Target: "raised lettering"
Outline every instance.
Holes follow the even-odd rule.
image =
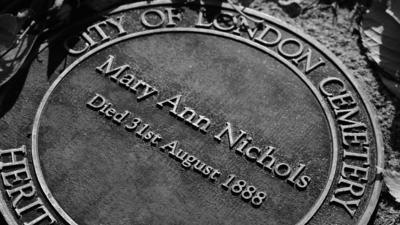
[[[317,62],[312,65],[311,66],[312,56],[312,50],[308,48],[307,52],[297,58],[293,59],[292,60],[293,63],[298,66],[300,62],[306,59],[305,68],[305,74],[307,74],[319,67],[325,65],[325,61],[320,57],[318,58],[318,62]]]

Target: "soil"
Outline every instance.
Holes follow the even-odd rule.
[[[365,91],[376,110],[383,135],[384,142],[385,162],[385,168],[393,170],[400,171],[400,100],[390,93],[379,79],[380,70],[370,63],[365,55],[365,51],[361,44],[356,22],[352,17],[353,11],[348,5],[334,9],[331,5],[325,4],[317,4],[303,14],[296,15],[297,8],[283,8],[279,6],[278,1],[268,0],[262,0],[248,1],[241,1],[250,7],[271,15],[303,30],[324,45],[338,57],[346,66],[365,90]],[[383,187],[382,191],[376,212],[370,224],[377,225],[396,225],[400,224],[400,205],[389,193],[387,188]],[[316,0],[305,0],[300,3],[302,7],[310,6]]]

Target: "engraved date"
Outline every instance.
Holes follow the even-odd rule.
[[[226,190],[230,190],[232,194],[238,196],[240,195],[241,199],[247,202],[250,202],[253,207],[260,207],[267,197],[266,192],[262,191],[258,191],[258,190],[255,186],[251,185],[250,185],[244,180],[237,179],[236,180],[237,176],[233,174],[230,174],[226,180],[221,185],[222,188]]]

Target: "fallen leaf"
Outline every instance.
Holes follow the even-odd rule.
[[[13,43],[16,38],[16,37],[18,30],[17,21],[16,17],[10,14],[4,14],[0,15],[0,54],[5,51],[12,46]]]
[[[0,87],[1,87],[17,74],[20,69],[24,64],[29,55],[32,50],[35,43],[40,33],[33,33],[27,34],[28,27],[24,33],[26,35],[20,35],[15,43],[0,57]],[[33,22],[30,24],[34,24]]]
[[[384,83],[396,96],[400,98],[400,90],[398,90],[400,82],[400,22],[399,18],[400,10],[400,1],[396,0],[389,1],[375,0],[371,7],[363,17],[361,22],[360,31],[362,43],[366,49],[368,58],[379,66],[384,71],[380,75],[385,79]]]
[[[393,17],[397,22],[398,23],[400,23],[400,1],[394,1],[392,0],[390,3],[388,10],[387,8],[387,13]]]
[[[378,170],[378,174],[382,174],[383,176],[384,182],[385,184],[388,188],[389,189],[389,193],[395,198],[396,202],[400,203],[400,173],[396,171],[389,170],[378,167],[377,170]]]

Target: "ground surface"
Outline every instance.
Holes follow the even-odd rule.
[[[305,13],[295,17],[290,17],[290,13],[278,6],[277,1],[263,0],[248,1],[242,1],[251,7],[276,17],[292,25],[300,28],[320,42],[336,55],[346,66],[359,82],[369,96],[370,101],[376,110],[381,127],[383,135],[385,147],[385,167],[394,170],[400,171],[400,101],[390,94],[378,77],[379,70],[369,63],[365,55],[359,39],[360,37],[356,29],[356,24],[352,23],[351,14],[351,10],[339,7],[337,11],[337,23],[334,23],[334,14],[330,7],[322,4]],[[371,223],[375,225],[396,225],[400,224],[400,203],[396,203],[393,197],[391,197],[386,187],[383,187],[375,218]],[[311,4],[315,0],[306,0],[301,3],[303,6]]]

